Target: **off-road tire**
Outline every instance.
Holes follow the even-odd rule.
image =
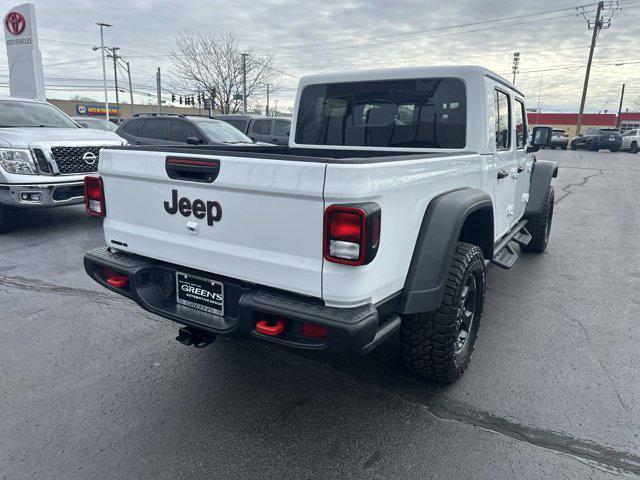
[[[539,253],[544,252],[547,247],[549,239],[553,217],[554,203],[554,188],[550,184],[542,211],[538,214],[527,217],[528,221],[526,228],[532,236],[532,239],[528,245],[520,247],[521,249],[528,252]]]
[[[458,380],[468,366],[475,344],[482,315],[485,292],[485,271],[484,258],[480,248],[471,244],[458,242],[455,252],[451,260],[441,304],[436,311],[406,315],[402,316],[400,335],[401,352],[405,366],[416,375],[439,383],[452,384]],[[469,318],[466,314],[470,307],[464,300],[470,301],[469,292],[464,296],[465,289],[470,282],[474,284],[475,292],[473,299],[473,316],[462,348],[458,345],[461,321]]]
[[[0,234],[5,233],[11,230],[13,226],[13,215],[10,209],[4,205],[0,205]]]
[[[631,144],[630,148],[630,152],[634,154],[638,153],[639,150],[637,141],[633,141]]]
[[[619,148],[611,148],[609,149],[611,153],[615,153],[619,151]]]

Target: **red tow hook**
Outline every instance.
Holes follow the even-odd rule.
[[[263,320],[259,321],[256,325],[256,331],[262,334],[270,336],[276,336],[280,334],[284,331],[285,326],[285,322],[282,318],[275,321],[275,325],[269,325],[269,322],[267,320]]]
[[[129,281],[128,276],[112,276],[114,277],[110,277],[106,280],[108,284],[109,285],[116,288],[123,288],[127,286]]]

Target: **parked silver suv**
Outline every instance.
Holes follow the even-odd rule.
[[[127,143],[115,133],[82,128],[63,112],[52,105],[42,101],[12,97],[0,96],[0,233],[9,230],[22,208],[51,207],[82,203],[84,199],[84,175],[97,171],[101,147],[109,145],[122,145]]]

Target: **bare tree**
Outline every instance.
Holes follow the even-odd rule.
[[[242,99],[237,97],[242,91],[242,53],[247,53],[246,64],[246,89],[248,108],[258,107],[262,102],[262,96],[266,96],[266,85],[269,84],[270,91],[276,91],[280,83],[279,73],[271,67],[273,57],[269,54],[259,54],[250,50],[241,50],[233,34],[218,35],[206,33],[197,33],[183,32],[176,39],[176,47],[170,51],[170,56],[176,87],[185,92],[203,91],[207,97],[215,88],[215,108],[222,113],[236,113],[242,108]]]

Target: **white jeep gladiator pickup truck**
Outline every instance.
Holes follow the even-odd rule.
[[[85,174],[97,172],[100,147],[108,145],[122,145],[126,142],[114,133],[100,130],[83,129],[64,113],[48,103],[30,99],[0,96],[0,233],[10,230],[21,210],[27,208],[52,207],[83,203]]]
[[[389,69],[309,76],[300,79],[289,146],[221,147],[122,147],[104,150],[98,176],[85,179],[87,211],[103,218],[106,247],[90,250],[84,257],[85,270],[98,283],[139,303],[144,309],[182,324],[177,340],[188,345],[206,346],[218,335],[251,338],[301,349],[367,353],[398,332],[406,367],[420,376],[447,384],[456,381],[468,365],[480,324],[485,294],[485,269],[490,262],[509,269],[518,257],[514,242],[527,252],[543,252],[548,244],[555,192],[550,184],[557,171],[556,163],[536,160],[531,152],[550,143],[551,128],[535,128],[529,139],[523,94],[502,77],[476,66]]]

